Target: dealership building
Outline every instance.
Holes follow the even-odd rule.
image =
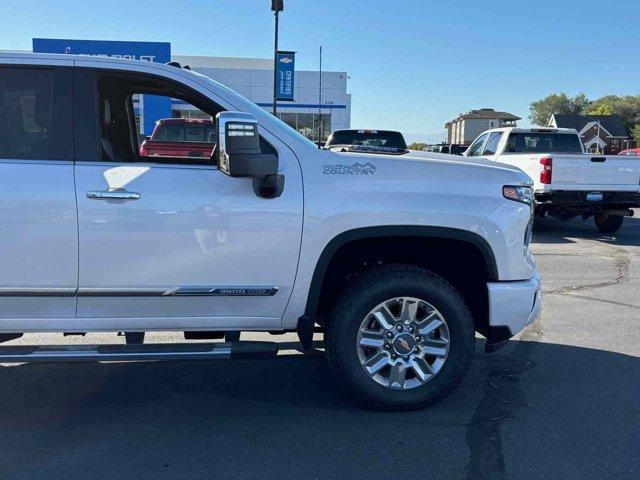
[[[298,71],[295,74],[293,101],[278,102],[277,113],[282,120],[310,138],[315,139],[314,132],[319,131],[318,122],[322,120],[322,130],[325,136],[334,130],[350,128],[350,96],[347,92],[347,72],[322,72],[322,105],[319,105],[319,71]],[[171,59],[191,68],[234,90],[263,108],[271,112],[273,107],[273,86],[274,80],[272,59],[261,59],[172,55]],[[172,108],[180,113],[179,116],[189,116],[189,111],[182,110],[181,104],[174,104]]]
[[[174,55],[169,42],[148,42],[48,39],[34,38],[33,43],[33,52],[78,54],[107,57],[127,58],[165,63],[172,61],[191,68],[236,91],[269,112],[273,109],[274,64],[273,59]],[[333,130],[350,128],[351,98],[347,91],[347,72],[323,71],[320,92],[320,71],[294,70],[293,61],[290,59],[292,71],[288,101],[277,101],[277,114],[285,122],[309,138],[316,140],[321,126],[324,138]],[[136,115],[139,116],[140,133],[149,135],[158,118],[179,117],[193,118],[204,115],[194,107],[179,100],[163,100],[146,95],[140,100],[135,102]]]

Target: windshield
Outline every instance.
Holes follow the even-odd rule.
[[[566,134],[539,132],[535,132],[527,133],[519,132],[510,134],[505,149],[505,153],[568,153],[583,154],[581,142],[576,134]]]
[[[361,130],[340,130],[332,133],[328,138],[326,146],[345,145],[353,145],[367,147],[382,147],[406,150],[407,146],[403,137],[399,132],[389,131]]]

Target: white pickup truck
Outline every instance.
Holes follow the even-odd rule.
[[[311,350],[313,334],[322,330],[329,361],[339,383],[361,399],[382,408],[409,409],[427,406],[443,398],[460,383],[474,355],[475,331],[487,337],[486,351],[495,350],[536,318],[540,308],[540,281],[528,243],[533,199],[530,179],[519,169],[481,159],[427,154],[386,155],[372,151],[335,153],[318,147],[275,117],[228,88],[196,72],[174,66],[138,61],[84,56],[0,53],[0,330],[0,363],[48,361],[116,361],[214,359],[276,354],[278,342],[239,342],[239,331],[297,332],[303,347]],[[148,94],[177,99],[216,119],[215,148],[211,156],[141,156],[133,97]],[[102,345],[18,345],[5,343],[32,332],[84,333],[123,332],[126,343]],[[144,343],[146,331],[182,331],[187,342],[164,344]],[[223,340],[192,344],[188,340]]]
[[[532,178],[534,185],[537,215],[542,216],[548,214],[561,219],[568,219],[580,215],[585,219],[594,215],[597,229],[604,233],[614,233],[621,227],[624,216],[633,216],[632,208],[640,208],[640,162],[636,157],[626,156],[585,154],[578,132],[573,129],[549,128],[520,128],[510,127],[489,130],[479,135],[465,153],[466,157],[481,157],[519,167]]]

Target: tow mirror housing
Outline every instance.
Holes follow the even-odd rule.
[[[284,175],[278,175],[279,161],[276,155],[262,153],[260,146],[260,139],[257,120],[254,115],[241,112],[221,112],[216,115],[216,120],[218,141],[216,151],[218,168],[224,173],[232,177],[248,177],[253,178],[253,185],[255,193],[259,196],[266,198],[280,197],[284,187]]]
[[[216,117],[218,132],[218,166],[221,171],[232,177],[244,177],[263,178],[269,175],[276,175],[278,171],[278,158],[273,155],[261,153],[257,119],[251,114],[236,112],[219,112]]]

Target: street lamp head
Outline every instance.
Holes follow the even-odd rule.
[[[271,3],[271,10],[275,12],[278,12],[283,11],[284,5],[284,0],[272,0]]]

